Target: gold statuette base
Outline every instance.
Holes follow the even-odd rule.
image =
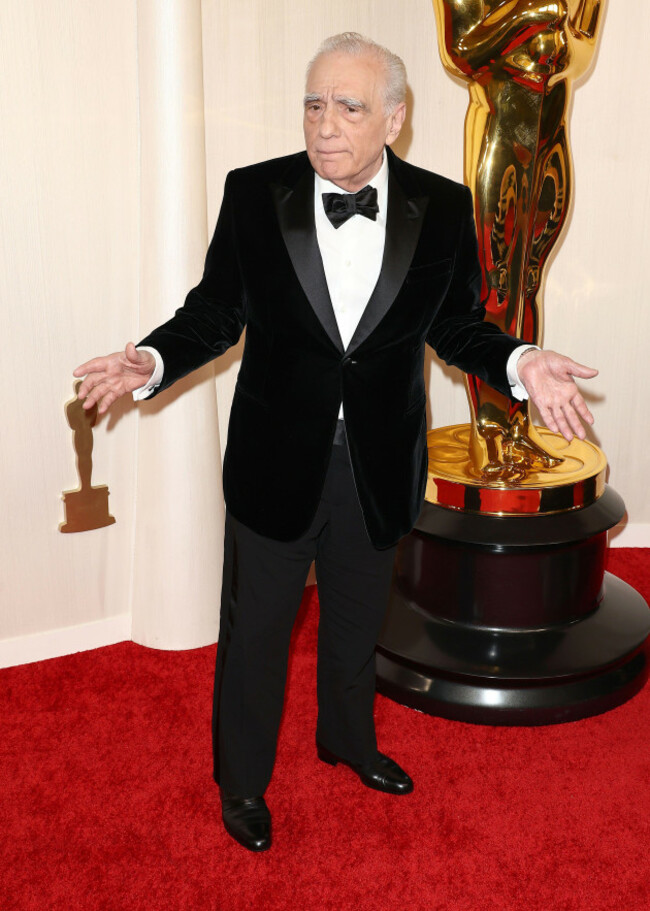
[[[110,489],[105,485],[83,489],[63,492],[63,496],[66,520],[59,527],[60,533],[79,532],[105,527],[116,522],[115,518],[109,514],[108,499]]]
[[[497,516],[548,514],[580,509],[596,501],[604,491],[607,461],[603,451],[590,442],[575,439],[569,444],[560,436],[538,426],[537,431],[564,460],[560,465],[552,469],[533,472],[521,482],[487,482],[479,478],[472,464],[470,454],[470,424],[461,424],[435,429],[427,434],[429,458],[428,480],[425,497],[427,501],[450,509]]]

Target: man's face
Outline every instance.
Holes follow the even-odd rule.
[[[357,56],[341,53],[331,53],[320,56],[311,68],[306,88],[304,115],[304,129],[306,148],[312,166],[319,175],[345,190],[355,192],[365,186],[380,168],[384,146],[392,143],[397,137],[405,117],[405,104],[400,104],[389,116],[384,112],[383,91],[385,83],[384,66],[371,53]]]

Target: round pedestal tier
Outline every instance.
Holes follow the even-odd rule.
[[[647,640],[650,632],[650,612],[645,601],[634,589],[604,571],[606,532],[625,512],[621,498],[609,488],[595,503],[580,510],[557,515],[500,517],[462,513],[427,503],[414,531],[400,543],[387,618],[379,641],[377,658],[378,690],[399,702],[438,716],[476,723],[529,725],[568,721],[603,712],[627,700],[643,686],[649,671]]]

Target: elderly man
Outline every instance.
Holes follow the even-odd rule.
[[[572,379],[596,373],[552,352],[527,349],[486,321],[479,297],[481,280],[470,192],[462,186],[398,160],[389,149],[404,123],[406,74],[401,59],[369,40],[350,32],[326,40],[308,67],[304,106],[305,152],[230,172],[202,280],[175,315],[135,347],[82,365],[74,373],[85,377],[79,396],[103,413],[118,396],[131,391],[138,398],[157,393],[236,343],[246,325],[246,343],[231,412],[224,468],[227,515],[220,635],[214,693],[214,774],[221,791],[223,821],[229,834],[250,850],[263,851],[271,845],[271,818],[263,796],[271,776],[284,692],[289,638],[310,564],[315,559],[321,609],[318,648],[317,756],[329,764],[346,764],[366,786],[399,795],[413,790],[410,776],[377,749],[373,716],[374,648],[385,611],[396,542],[414,525],[423,501],[427,465],[423,363],[426,342],[446,361],[478,376],[508,395],[532,396],[551,429],[584,437],[581,419],[593,421]]]

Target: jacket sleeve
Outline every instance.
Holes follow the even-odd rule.
[[[505,395],[510,396],[511,392],[506,373],[506,366],[509,355],[514,349],[522,344],[521,340],[509,336],[494,324],[485,321],[486,310],[481,300],[482,275],[479,258],[471,192],[464,187],[461,215],[451,279],[447,293],[428,330],[426,341],[446,363],[458,367],[466,373],[474,374]]]
[[[238,341],[246,322],[245,296],[236,249],[233,219],[233,176],[231,171],[226,178],[223,200],[215,231],[207,253],[203,276],[199,284],[189,292],[183,306],[177,310],[174,316],[140,341],[137,345],[155,348],[161,355],[164,366],[162,381],[151,397],[169,386],[177,380],[223,353]]]

